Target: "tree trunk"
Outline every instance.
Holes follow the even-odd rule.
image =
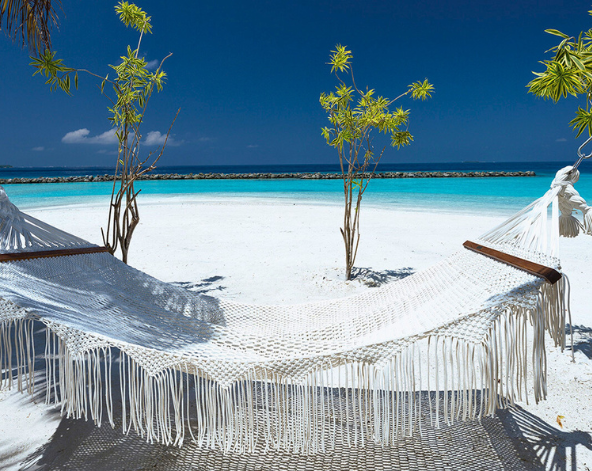
[[[345,251],[346,281],[350,281],[355,258],[353,250],[356,230],[355,223],[355,216],[353,223],[351,212],[352,212],[353,188],[353,176],[350,171],[344,183],[345,204],[344,217],[344,227],[340,230],[344,239]]]

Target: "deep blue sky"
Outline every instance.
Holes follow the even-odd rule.
[[[141,50],[148,61],[156,61],[173,51],[164,68],[170,77],[163,92],[152,97],[142,133],[165,133],[178,107],[182,109],[172,132],[175,145],[168,146],[160,165],[336,163],[336,152],[326,145],[319,132],[327,119],[318,102],[320,92],[333,90],[335,82],[326,63],[331,49],[339,42],[351,48],[358,86],[370,86],[386,97],[398,96],[413,81],[429,78],[437,90],[432,99],[423,103],[404,98],[399,104],[411,110],[410,130],[416,141],[403,150],[387,149],[383,162],[574,160],[578,141],[568,125],[579,103],[573,98],[554,104],[526,93],[532,70],[543,70],[538,61],[550,56],[543,53],[558,42],[543,30],[551,27],[573,35],[592,27],[591,0],[504,0],[326,1],[226,1],[204,2],[140,0],[136,3],[152,16],[153,34],[145,37]],[[110,130],[106,99],[100,95],[95,78],[80,75],[80,89],[70,97],[59,91],[51,93],[39,76],[33,77],[27,50],[20,49],[5,36],[0,36],[0,53],[3,65],[0,77],[1,130],[0,163],[18,166],[112,166],[116,146],[96,137]],[[54,30],[53,47],[66,64],[106,75],[128,45],[137,43],[137,34],[120,23],[112,9],[116,2],[64,0],[59,30]]]

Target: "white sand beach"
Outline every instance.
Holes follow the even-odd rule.
[[[481,214],[405,211],[362,207],[361,241],[356,264],[360,268],[359,277],[349,282],[343,281],[344,249],[339,231],[343,208],[336,205],[316,205],[259,199],[227,199],[209,200],[203,197],[198,199],[175,199],[160,203],[154,199],[140,199],[141,222],[135,233],[129,260],[131,265],[164,281],[181,283],[198,292],[240,301],[270,304],[283,304],[342,297],[353,293],[369,290],[425,268],[459,250],[466,239],[474,239],[504,219]],[[530,469],[575,470],[592,470],[592,237],[581,236],[575,239],[562,239],[561,261],[572,287],[571,307],[575,334],[575,363],[570,350],[562,352],[548,343],[548,399],[538,404],[519,403],[518,412],[501,413],[502,428],[518,462]],[[57,411],[14,391],[0,391],[0,469],[54,469],[51,464],[58,454],[75,453],[80,444],[78,437],[90,424],[71,420],[65,428]],[[57,207],[28,211],[31,215],[95,243],[101,244],[100,228],[106,219],[106,205],[89,207]],[[110,469],[146,469],[141,459],[132,454],[118,457]],[[159,469],[213,469],[194,463],[186,468],[178,463]],[[61,446],[47,446],[57,440]]]

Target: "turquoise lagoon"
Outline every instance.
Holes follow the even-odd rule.
[[[364,205],[397,209],[455,211],[482,213],[508,214],[525,206],[545,193],[553,178],[553,170],[569,164],[561,161],[556,166],[548,165],[538,170],[532,163],[529,167],[538,173],[535,177],[445,178],[376,179],[371,182],[364,196]],[[149,203],[175,200],[226,201],[270,200],[308,204],[342,204],[343,188],[341,180],[260,179],[254,180],[187,180],[145,181],[137,183],[141,191],[139,199]],[[4,188],[11,200],[18,206],[24,209],[69,205],[108,204],[112,186],[110,182],[91,182],[85,183],[8,184]],[[576,188],[585,199],[592,201],[592,166],[585,161],[581,168],[582,174]],[[430,170],[429,165],[425,163],[425,170]]]

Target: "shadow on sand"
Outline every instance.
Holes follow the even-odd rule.
[[[370,268],[360,267],[354,267],[352,270],[352,279],[362,281],[367,287],[379,287],[390,282],[402,279],[414,273],[413,269],[409,267],[406,267],[394,270],[374,270]]]
[[[579,431],[563,431],[551,426],[536,416],[517,406],[497,411],[497,416],[504,428],[504,434],[513,444],[515,451],[522,461],[531,465],[529,469],[559,471],[578,470],[577,446],[584,446],[592,451],[592,436],[589,432]]]
[[[226,277],[217,275],[202,280],[197,282],[189,282],[185,281],[179,282],[172,282],[171,284],[188,290],[194,292],[198,294],[203,294],[212,293],[216,291],[220,292],[225,290],[227,288],[219,283],[217,283]]]
[[[585,354],[587,358],[592,359],[592,328],[581,325],[573,325],[572,328],[573,329],[574,343],[573,347],[575,352],[579,351]],[[570,331],[570,327],[571,326],[567,325],[566,330],[567,335],[569,340]]]
[[[518,407],[498,411],[497,416],[484,418],[480,421],[462,422],[451,425],[441,424],[440,428],[433,428],[428,414],[422,414],[421,429],[410,438],[401,438],[393,445],[383,447],[368,443],[363,447],[337,445],[336,450],[309,456],[260,449],[250,454],[225,453],[215,450],[201,448],[187,439],[181,448],[155,443],[151,444],[131,431],[127,435],[122,433],[120,413],[116,415],[116,426],[113,430],[106,422],[99,428],[89,421],[68,419],[62,420],[51,441],[28,457],[22,470],[75,470],[90,469],[94,471],[137,470],[233,470],[282,471],[377,470],[388,471],[401,470],[541,470],[564,471],[577,469],[577,446],[592,448],[592,435],[579,431],[561,431],[550,426],[534,415]],[[427,394],[422,394],[422,400],[427,400]]]

